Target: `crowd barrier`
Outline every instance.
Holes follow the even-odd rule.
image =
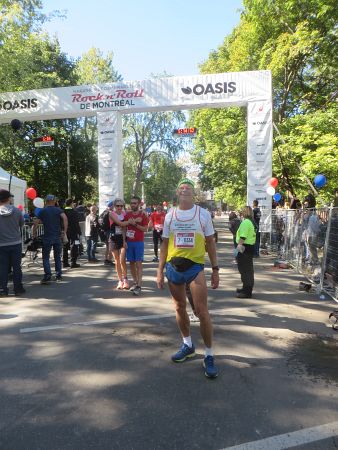
[[[324,292],[331,296],[334,300],[338,302],[338,208],[327,207],[323,208],[294,210],[285,209],[261,210],[262,215],[260,223],[260,251],[274,254],[278,260],[285,262],[307,278],[315,285],[318,293]]]

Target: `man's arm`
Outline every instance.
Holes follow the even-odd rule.
[[[64,234],[67,234],[68,226],[68,219],[65,213],[61,213],[61,217],[63,222],[63,230]]]
[[[212,289],[216,289],[219,285],[219,270],[217,256],[215,240],[213,235],[209,235],[211,236],[206,236],[206,247],[212,268],[211,281],[211,285]]]
[[[157,271],[157,284],[158,288],[163,289],[164,287],[164,269],[167,257],[169,240],[168,238],[163,238],[163,241],[161,245],[160,258],[159,265]]]

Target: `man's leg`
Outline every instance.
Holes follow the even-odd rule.
[[[169,288],[174,302],[176,315],[176,320],[180,331],[183,338],[190,336],[190,323],[186,308],[186,297],[185,284],[180,285],[176,285],[170,282],[169,283]]]
[[[69,265],[69,260],[68,251],[70,248],[70,242],[63,244],[63,265],[64,267],[68,267]]]
[[[134,284],[137,285],[137,276],[136,261],[130,261],[130,269]]]
[[[142,261],[136,261],[136,272],[137,284],[140,288],[142,284],[142,276],[143,272]]]
[[[50,263],[49,258],[50,260],[50,253],[52,245],[48,242],[43,242],[42,249],[43,264],[44,272],[46,277],[51,277],[51,272]]]
[[[155,258],[158,258],[158,235],[156,230],[153,230],[153,242],[154,252]]]
[[[200,330],[204,343],[207,348],[212,348],[212,341],[213,329],[207,303],[207,289],[205,275],[203,270],[197,276],[190,284],[190,289],[192,294],[195,310],[195,314],[199,317],[200,321]]]
[[[10,260],[9,255],[9,253],[6,247],[8,246],[4,246],[0,248],[0,294],[5,295],[9,294],[8,293],[8,286],[7,288],[8,280],[8,268]]]
[[[22,246],[23,245],[20,244],[12,246],[11,253],[11,261],[13,272],[13,278],[14,292],[18,292],[22,290],[23,289],[22,282],[22,271],[21,267],[22,251]]]
[[[54,259],[56,276],[57,278],[62,276],[61,254],[61,249],[62,245],[60,240],[59,242],[55,242],[53,243],[53,247]]]

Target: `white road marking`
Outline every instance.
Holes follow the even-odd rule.
[[[326,439],[331,437],[338,436],[338,421],[310,428],[274,436],[267,438],[234,446],[221,449],[224,450],[279,450],[288,449],[293,447]]]
[[[139,321],[144,320],[165,318],[167,317],[171,317],[173,316],[172,312],[167,314],[159,315],[151,315],[143,316],[131,317],[112,319],[92,321],[82,322],[77,322],[61,325],[54,325],[37,327],[25,328],[20,329],[20,333],[26,333],[42,331],[50,330],[63,329],[70,328],[78,326],[88,326],[104,324],[114,323]]]
[[[174,313],[166,313],[168,314],[156,315],[150,315],[131,317],[101,320],[80,322],[76,322],[60,325],[55,325],[34,327],[24,328],[20,329],[20,333],[27,333],[44,331],[71,328],[79,326],[90,326],[104,324],[130,322],[146,320],[158,319],[170,317],[174,317]],[[230,310],[223,309],[218,310],[209,310],[210,314],[223,313]]]

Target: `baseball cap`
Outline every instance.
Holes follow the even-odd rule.
[[[108,209],[109,208],[113,207],[114,203],[113,201],[109,201],[107,204]]]
[[[52,194],[48,194],[46,197],[46,201],[53,201],[57,198]]]
[[[195,188],[195,184],[194,183],[191,179],[187,178],[184,178],[180,180],[177,186],[177,188],[183,184],[188,184],[192,186],[194,188]]]
[[[5,201],[9,199],[10,197],[14,197],[13,196],[9,191],[4,189],[0,189],[0,201]]]

